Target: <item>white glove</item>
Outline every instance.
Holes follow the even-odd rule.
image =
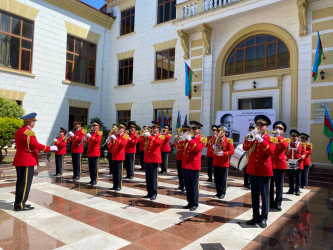
[[[111,138],[115,140],[117,139],[115,135],[111,135]]]
[[[58,151],[58,147],[56,146],[50,146],[50,151]]]
[[[216,144],[213,144],[212,148],[215,150],[216,148]]]
[[[86,137],[90,138],[92,136],[90,135],[92,134],[88,133],[87,132]]]
[[[180,141],[185,141],[186,140],[184,136],[180,136]]]
[[[190,135],[188,134],[186,134],[185,137],[186,140],[191,141],[192,139]]]
[[[57,142],[57,141],[56,137],[53,141],[53,142]]]
[[[281,134],[279,129],[277,129],[276,132],[276,137],[279,137],[280,135]]]
[[[68,134],[69,134],[71,138],[72,136],[73,138],[74,134],[71,130]]]
[[[219,156],[223,156],[223,151],[219,151],[221,152],[217,152],[218,157]]]
[[[133,139],[131,138],[130,136],[129,141]]]
[[[150,135],[150,133],[149,132],[145,132],[144,135],[145,137],[149,137]]]
[[[255,137],[255,139],[259,141],[261,143],[264,141],[260,134],[256,134]]]

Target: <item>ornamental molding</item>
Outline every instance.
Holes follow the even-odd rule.
[[[123,11],[127,9],[135,6],[136,0],[105,0],[108,7],[113,7],[118,6],[120,11]]]
[[[189,57],[189,34],[182,30],[178,30],[177,32],[180,39],[181,45],[184,51],[184,59],[188,59]]]
[[[210,55],[211,53],[211,42],[212,28],[206,24],[200,24],[198,27],[202,35],[202,39],[204,44],[205,51],[205,55]]]
[[[308,1],[306,0],[297,0],[296,3],[298,7],[298,11],[299,25],[299,34],[300,36],[304,36],[308,34],[307,27],[307,15]]]

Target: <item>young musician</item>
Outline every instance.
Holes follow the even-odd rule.
[[[171,151],[169,143],[172,135],[169,134],[169,125],[165,125],[162,129],[161,134],[165,136],[165,138],[161,147],[161,158],[162,156],[161,172],[159,172],[163,175],[167,173],[168,163],[168,156],[170,151]]]
[[[54,175],[56,176],[61,176],[63,173],[64,158],[66,154],[66,150],[67,140],[65,137],[67,130],[61,127],[60,128],[59,136],[55,139],[54,138],[53,145],[54,145],[58,147],[58,151],[55,152],[56,174]]]
[[[213,180],[212,174],[213,172],[213,159],[214,153],[213,155],[214,149],[212,148],[215,143],[215,140],[217,136],[217,130],[218,126],[216,125],[212,125],[211,129],[212,131],[212,136],[208,136],[207,139],[207,146],[206,144],[207,150],[207,165],[208,169],[207,172],[208,176],[208,180],[206,181],[212,182]]]
[[[114,142],[113,143],[113,138],[110,138],[108,143],[107,144],[108,152],[107,156],[109,165],[109,174],[107,175],[112,176],[113,174],[113,169],[112,164],[113,166],[112,159],[112,154]],[[116,127],[117,129],[116,124],[112,124],[112,128],[110,132],[110,134],[113,134],[117,132]],[[107,139],[108,141],[108,138]]]
[[[140,159],[140,163],[141,167],[140,170],[144,170],[145,169],[144,160],[144,154],[145,148],[146,138],[143,133],[142,131],[142,133],[139,138],[139,143]],[[149,127],[150,126],[143,126],[143,131],[147,131],[148,131]]]
[[[125,165],[127,174],[128,175],[124,178],[133,179],[134,175],[135,153],[136,155],[136,146],[139,141],[139,137],[137,136],[136,135],[136,124],[134,121],[130,121],[129,123],[128,121],[129,131],[130,129],[128,142],[125,150]]]
[[[249,174],[246,171],[246,167],[248,166],[245,166],[243,170],[244,172],[244,183],[243,187],[250,189],[251,189],[250,178]],[[250,123],[248,131],[250,132],[255,129],[255,127],[254,123]]]
[[[308,184],[308,174],[311,163],[310,155],[312,154],[312,143],[307,143],[308,140],[310,136],[309,135],[305,133],[301,133],[300,135],[301,141],[305,146],[306,152],[305,159],[304,157],[303,164],[304,168],[301,172],[301,188],[306,188]]]

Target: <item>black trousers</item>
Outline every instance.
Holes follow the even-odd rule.
[[[155,196],[157,195],[158,185],[158,163],[145,163],[146,184],[147,192],[148,192],[148,196]]]
[[[227,182],[227,177],[229,168],[225,167],[220,167],[214,166],[214,178],[216,187],[217,195],[217,196],[224,195],[226,194]]]
[[[306,187],[308,184],[308,174],[310,165],[304,165],[304,170],[301,170],[301,186],[302,186]]]
[[[134,176],[134,166],[135,154],[133,153],[125,153],[125,165],[127,176],[127,177],[131,177]]]
[[[34,166],[30,166],[26,167],[16,167],[17,178],[16,187],[15,200],[14,207],[23,209],[25,206],[26,202],[28,198],[34,173]]]
[[[107,155],[109,166],[109,174],[112,174],[113,173],[112,168],[113,167],[112,163],[113,165],[112,160],[112,155],[113,154],[109,153]]]
[[[88,157],[88,161],[89,167],[90,177],[91,181],[96,181],[97,183],[98,179],[99,162],[99,157]]]
[[[179,181],[179,186],[182,190],[185,186],[184,181],[184,177],[182,167],[181,168],[182,164],[182,161],[180,160],[176,160],[177,168],[178,177]]]
[[[207,172],[209,180],[212,180],[213,164],[213,157],[207,157],[207,165],[208,169]]]
[[[74,177],[79,177],[81,173],[81,158],[82,154],[80,153],[72,153],[73,172]]]
[[[167,172],[168,164],[168,156],[169,152],[161,152],[162,163],[161,164],[161,170],[162,174],[163,172]]]
[[[300,170],[301,169],[293,170],[288,169],[289,187],[289,191],[291,192],[295,192],[299,191],[301,178],[301,174]],[[295,182],[294,180],[295,178]]]
[[[56,174],[58,174],[62,175],[63,173],[63,164],[65,155],[55,155],[56,170]]]
[[[281,206],[283,195],[283,190],[284,176],[285,170],[283,169],[273,169],[273,177],[271,177],[270,186],[270,206],[273,207],[277,206]],[[274,185],[276,188],[276,196],[274,200],[274,197]]]
[[[250,176],[251,188],[252,207],[253,209],[253,219],[259,221],[263,220],[263,219],[267,220],[268,216],[268,204],[269,196],[268,198],[269,192],[269,185],[270,177],[264,176],[256,176],[252,175]],[[261,216],[259,212],[260,204],[260,197],[261,195],[262,203],[262,207]]]
[[[250,176],[246,171],[246,166],[243,171],[244,171],[244,187],[249,187],[250,185]]]
[[[114,161],[112,161],[113,167],[112,165],[113,173],[112,171],[113,177],[113,189],[122,188],[123,170],[123,161],[112,160]]]
[[[199,192],[199,170],[195,170],[183,169],[184,176],[184,180],[186,189],[187,200],[189,204],[189,206],[198,206]]]
[[[144,157],[144,151],[141,151],[139,152],[140,160],[141,169],[144,169],[145,168]]]

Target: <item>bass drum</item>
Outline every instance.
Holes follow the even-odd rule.
[[[233,155],[231,156],[230,161],[230,165],[236,168],[242,172],[247,165],[248,161],[248,159],[246,155],[246,151],[243,150],[243,144],[239,144],[235,149],[235,151]]]

